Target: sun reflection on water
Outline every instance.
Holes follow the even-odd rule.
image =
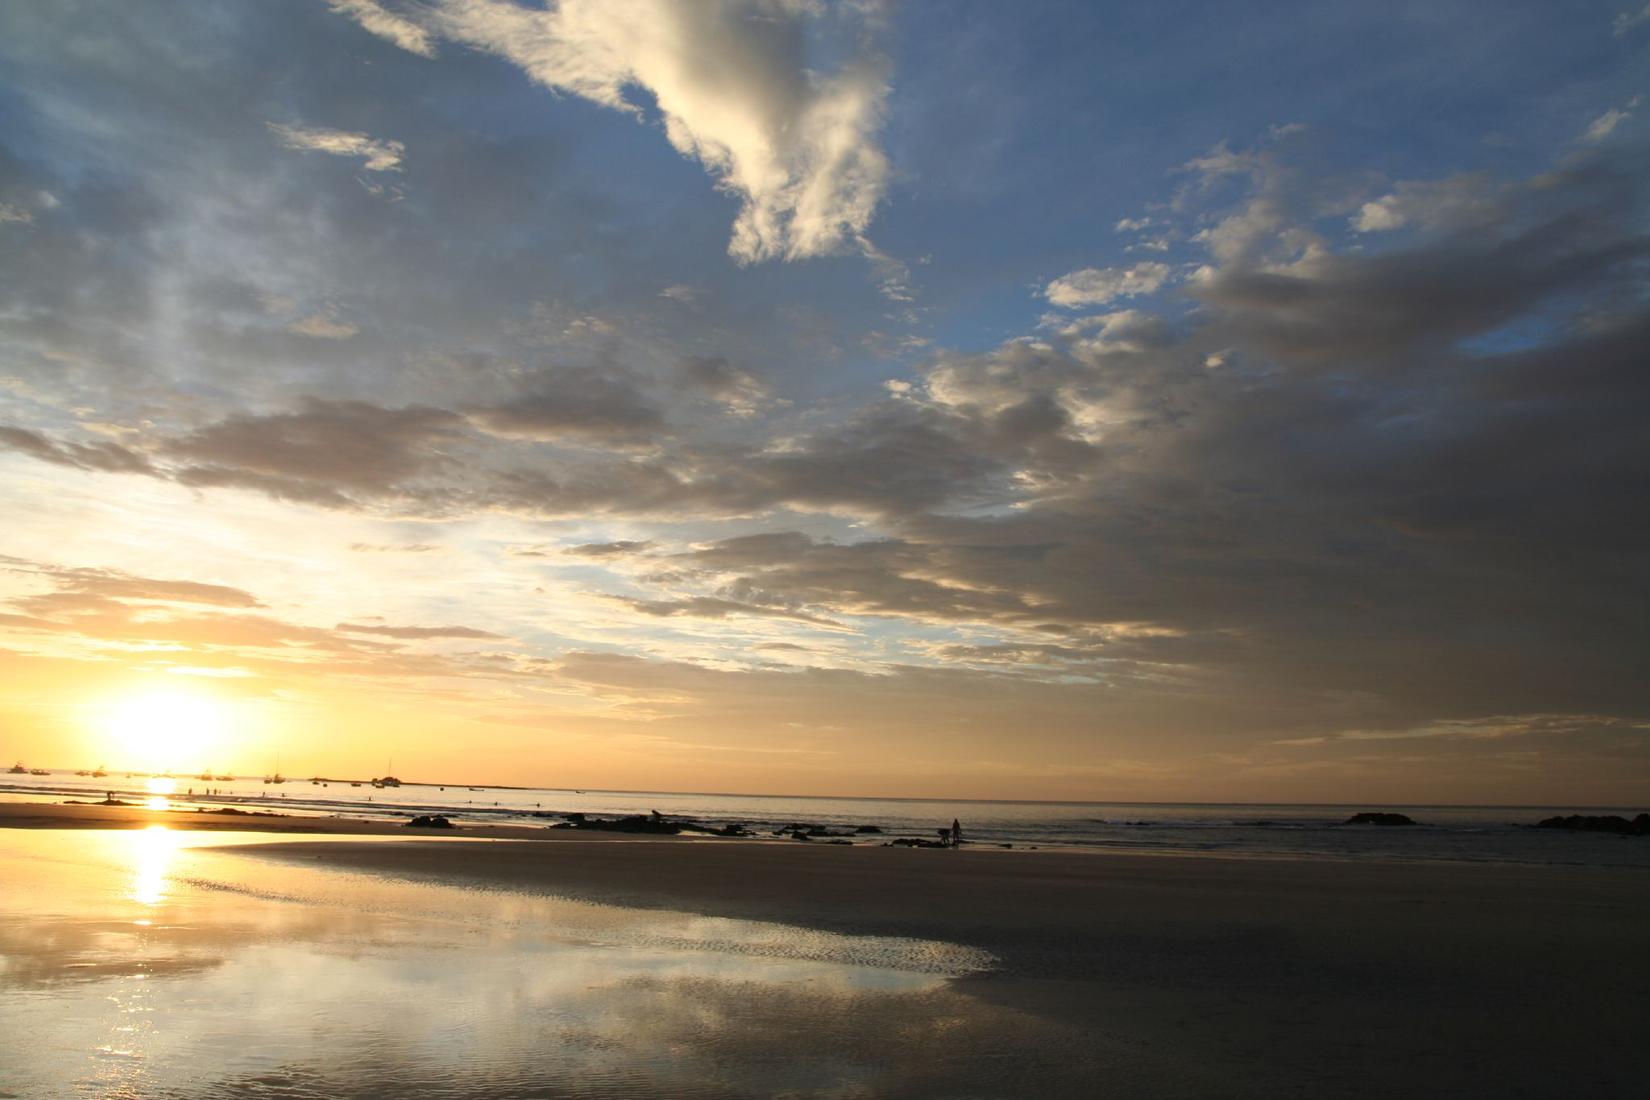
[[[145,801],[145,805],[149,810],[162,811],[169,810],[171,805],[169,796],[176,793],[176,782],[168,778],[151,778],[146,781],[146,788],[150,795]]]
[[[141,904],[152,908],[166,899],[168,885],[167,875],[179,844],[179,834],[163,825],[156,824],[147,827],[137,834],[134,847],[134,875],[131,898]]]

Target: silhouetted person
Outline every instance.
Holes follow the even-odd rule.
[[[950,829],[950,842],[952,847],[960,847],[963,842],[961,825],[955,817]]]

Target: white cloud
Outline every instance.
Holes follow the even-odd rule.
[[[1352,222],[1352,226],[1356,231],[1364,233],[1387,231],[1399,228],[1406,224],[1407,218],[1396,195],[1389,195],[1377,200],[1364,203]]]
[[[406,148],[401,142],[375,139],[365,134],[331,129],[290,126],[272,122],[267,124],[287,148],[305,151],[321,152],[339,156],[363,158],[363,168],[370,171],[398,171]]]
[[[1640,97],[1634,97],[1621,108],[1613,108],[1606,111],[1590,123],[1578,140],[1589,144],[1601,142],[1611,135],[1619,125],[1630,117],[1640,102]]]
[[[1650,4],[1636,12],[1626,11],[1618,14],[1613,23],[1613,33],[1617,38],[1625,35],[1636,26],[1650,21]]]
[[[1087,268],[1067,274],[1049,283],[1044,293],[1048,300],[1055,305],[1067,308],[1101,305],[1122,298],[1154,293],[1164,285],[1172,272],[1168,265],[1155,262],[1143,262],[1128,268]]]
[[[22,207],[12,204],[0,203],[0,224],[12,223],[23,224],[32,224],[34,219],[32,212]]]
[[[376,0],[326,0],[332,12],[348,16],[369,32],[393,43],[403,49],[427,57],[435,57],[433,38],[426,29],[408,18],[387,10]]]
[[[886,185],[890,165],[875,140],[888,90],[886,57],[875,45],[881,5],[864,3],[828,8],[811,0],[738,0],[685,4],[667,0],[567,0],[546,8],[531,8],[506,0],[438,0],[420,9],[422,30],[501,56],[545,86],[641,117],[645,112],[632,93],[643,89],[660,111],[667,140],[682,154],[700,161],[723,189],[742,200],[728,251],[739,263],[812,257],[865,246],[864,236]],[[813,67],[807,49],[810,30],[839,32],[848,56],[833,72]],[[351,3],[333,8],[360,21],[382,8]]]

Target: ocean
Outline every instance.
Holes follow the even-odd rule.
[[[785,796],[711,793],[509,788],[407,783],[397,788],[374,788],[367,781],[291,779],[276,785],[251,777],[211,783],[192,778],[153,779],[117,773],[101,780],[59,771],[46,776],[0,774],[0,796],[14,799],[101,800],[106,792],[130,801],[163,800],[174,810],[234,806],[301,814],[401,819],[424,813],[443,813],[460,822],[549,826],[559,814],[578,813],[600,817],[658,813],[715,827],[739,822],[761,837],[794,824],[825,826],[836,833],[871,825],[881,831],[855,835],[854,844],[880,844],[901,836],[936,840],[938,831],[957,819],[968,843],[1026,848],[1076,848],[1128,852],[1381,860],[1434,860],[1650,868],[1650,838],[1531,828],[1543,818],[1580,813],[1634,815],[1645,807],[1236,804],[993,801]],[[1417,823],[1411,826],[1346,825],[1360,811],[1402,812]]]

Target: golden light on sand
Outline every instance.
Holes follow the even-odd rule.
[[[227,721],[222,704],[209,695],[167,687],[124,696],[108,704],[102,716],[103,733],[110,745],[110,754],[119,767],[149,771],[195,771],[208,764],[215,749],[220,748]]]

